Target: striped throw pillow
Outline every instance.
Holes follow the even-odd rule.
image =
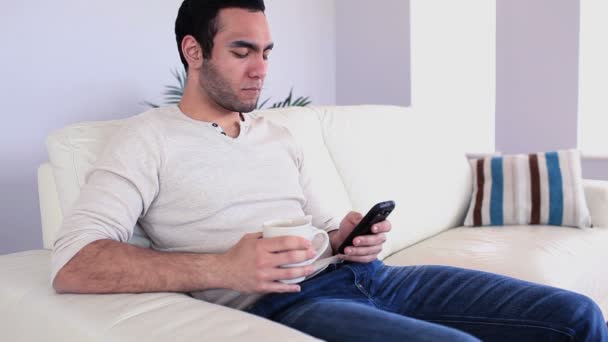
[[[465,221],[465,226],[538,225],[549,225],[579,227],[591,227],[590,213],[586,203],[583,187],[580,154],[576,149],[563,151],[540,153],[525,155],[509,155],[471,160],[474,187],[470,206]]]

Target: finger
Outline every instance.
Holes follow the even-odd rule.
[[[286,293],[299,292],[301,291],[301,287],[299,285],[295,284],[285,284],[278,282],[267,282],[269,283],[263,285],[263,287],[261,291],[263,293]]]
[[[296,236],[279,236],[281,237],[267,238],[263,239],[262,242],[265,250],[269,252],[276,252],[292,250],[303,250],[308,249],[311,245],[310,241],[304,238]]]
[[[363,247],[347,247],[345,250],[345,254],[348,256],[360,256],[373,255],[377,255],[382,250],[382,246],[380,245],[375,245],[377,246]]]
[[[269,264],[270,267],[274,267],[282,265],[302,262],[308,260],[312,258],[316,255],[316,251],[312,249],[307,249],[305,250],[293,250],[275,253],[270,255],[271,262]]]
[[[277,267],[269,269],[265,272],[265,279],[270,281],[285,280],[297,278],[307,276],[314,272],[314,267],[310,265],[309,266],[299,267],[281,268]]]
[[[347,214],[348,219],[351,223],[356,224],[360,222],[362,220],[363,216],[360,212],[352,211]]]
[[[357,247],[362,246],[372,246],[379,245],[383,244],[386,240],[386,236],[383,232],[375,235],[365,235],[357,237],[353,240],[353,246]]]
[[[392,224],[387,220],[380,222],[372,226],[372,232],[375,233],[379,233],[388,232],[391,230],[392,226]]]
[[[258,239],[263,237],[263,233],[261,232],[255,232],[253,233],[244,234],[243,239]]]

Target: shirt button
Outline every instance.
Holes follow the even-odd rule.
[[[221,132],[221,134],[226,135],[228,135],[224,132]]]
[[[218,124],[217,123],[213,123],[212,126],[214,127],[218,127]]]

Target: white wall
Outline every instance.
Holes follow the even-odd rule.
[[[496,66],[496,0],[385,0],[373,2],[362,0],[336,0],[337,88],[337,104],[387,104],[407,106],[411,104],[416,114],[440,123],[437,128],[456,129],[464,133],[458,142],[465,150],[478,153],[494,151],[494,129]]]
[[[579,93],[578,110],[578,145],[585,154],[601,156],[605,158],[608,154],[608,135],[606,135],[606,127],[608,127],[608,102],[606,98],[606,85],[608,81],[608,47],[605,42],[608,29],[608,22],[605,18],[608,14],[608,2],[604,0],[586,0],[580,3],[580,19],[579,42],[580,50],[578,64],[579,68],[578,89]]]
[[[499,0],[497,4],[498,17],[497,30],[497,84],[496,149],[505,153],[523,153],[576,147],[577,115],[579,1],[563,0]]]
[[[384,0],[380,1],[358,0],[336,0],[336,54],[337,58],[336,71],[336,102],[340,105],[367,104],[387,104],[407,106],[410,104],[410,17],[409,0]]]
[[[272,96],[270,102],[283,99],[288,95],[290,87],[294,85],[294,96],[309,96],[314,104],[336,104],[336,73],[335,69],[336,57],[335,7],[334,0],[265,0],[266,10],[275,46],[270,58],[269,72],[266,81],[265,90],[261,96],[262,100]]]
[[[0,140],[0,254],[41,247],[40,221],[36,181],[36,167],[46,159],[45,138],[52,130],[80,121],[120,118],[136,114],[146,109],[142,101],[160,101],[163,85],[174,82],[170,70],[180,65],[173,30],[174,21],[181,0],[157,1],[136,0],[122,1],[117,0],[89,1],[64,0],[54,1],[33,0],[27,1],[1,2],[0,7],[0,95],[2,122]],[[310,96],[315,104],[335,104],[335,60],[334,1],[318,0],[267,0],[267,13],[277,46],[271,58],[271,72],[263,96],[278,100],[286,96],[291,86],[295,86],[295,94]]]

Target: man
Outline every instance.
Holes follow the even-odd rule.
[[[314,277],[312,266],[283,269],[279,265],[304,261],[314,256],[309,241],[295,237],[261,238],[261,222],[279,217],[313,215],[313,225],[330,232],[332,255],[363,215],[351,211],[340,222],[326,212],[306,168],[306,159],[287,130],[249,113],[255,108],[266,74],[268,58],[273,47],[262,0],[184,0],[175,23],[179,54],[188,72],[187,84],[180,105],[162,108],[133,117],[110,142],[88,176],[78,201],[65,219],[53,255],[53,286],[59,293],[192,292],[194,297],[245,310],[327,340],[350,340],[362,338],[373,341],[451,341],[500,340],[605,341],[608,336],[599,307],[587,297],[566,291],[481,272],[441,266],[387,267],[376,259],[392,225],[387,221],[375,225],[372,235],[358,237],[341,258],[345,263],[332,264]],[[151,239],[153,249],[146,249],[127,244],[138,222]],[[277,280],[308,276],[301,284],[283,284]]]

